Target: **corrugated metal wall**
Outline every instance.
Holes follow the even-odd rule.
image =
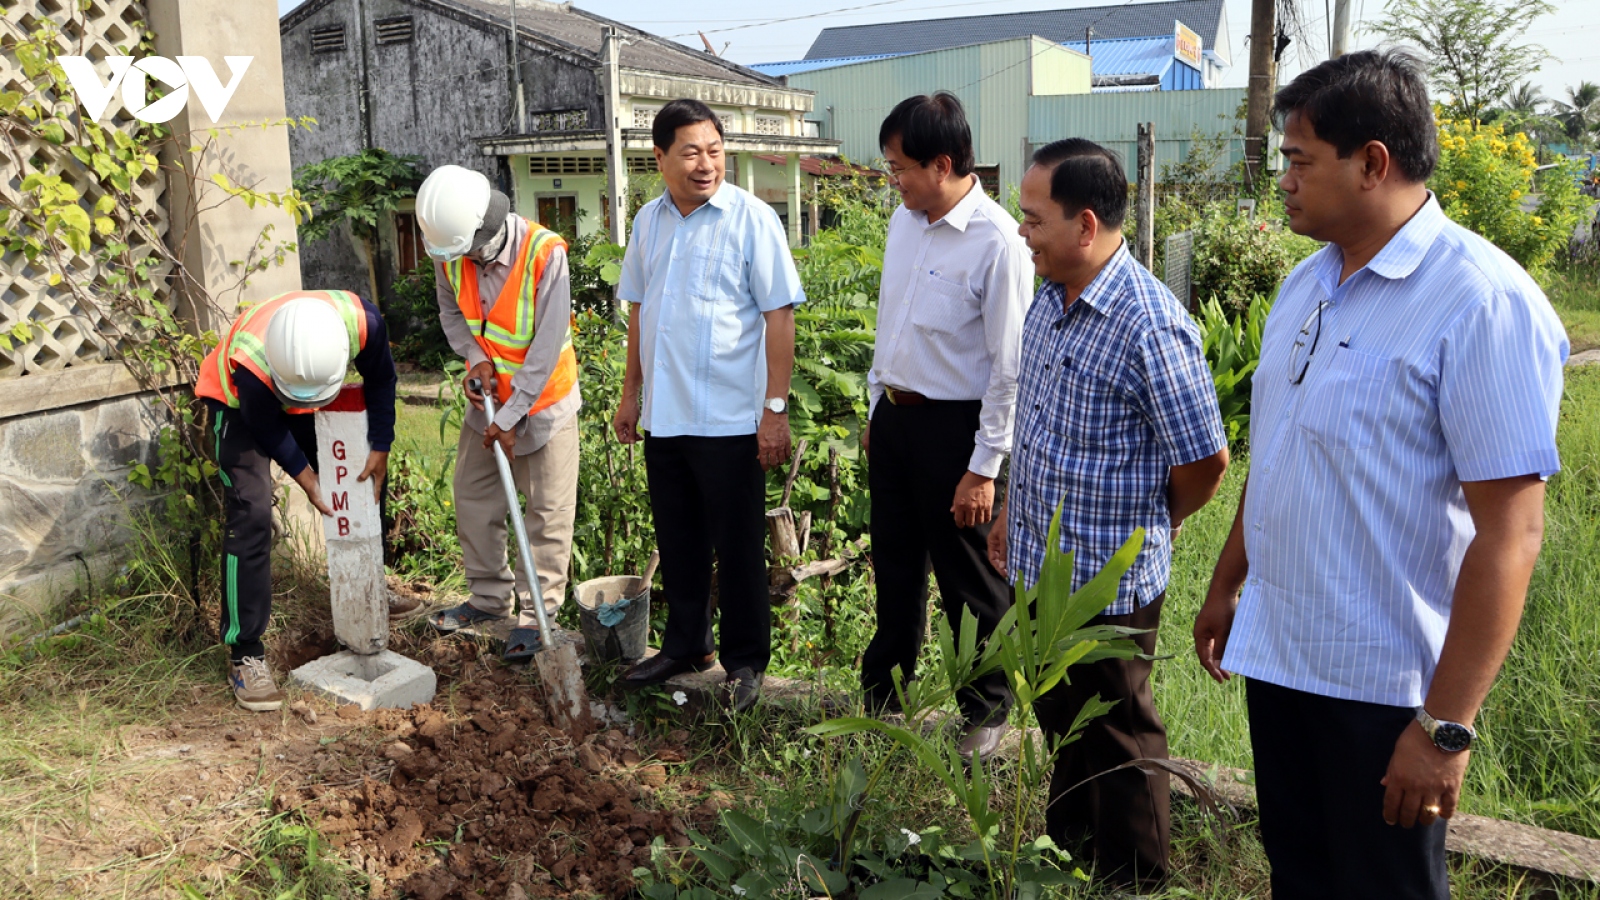
[[[949,89],[963,102],[973,133],[978,165],[999,165],[1002,185],[1018,184],[1025,167],[1031,56],[1035,41],[1026,38],[887,59],[792,75],[788,79],[789,86],[817,92],[815,111],[809,116],[822,122],[822,135],[843,141],[841,152],[855,160],[867,162],[879,157],[878,132],[883,119],[899,101],[914,95]],[[1040,53],[1055,49],[1049,42],[1038,41]]]
[[[1033,148],[1066,137],[1082,137],[1107,146],[1123,158],[1130,183],[1135,177],[1137,125],[1141,122],[1156,123],[1156,168],[1158,176],[1164,164],[1182,161],[1196,132],[1209,135],[1242,131],[1242,108],[1247,90],[1240,88],[1036,97],[1029,98],[1030,119],[1029,142]],[[1230,140],[1230,152],[1225,161],[1229,166],[1243,157],[1243,138],[1238,136]]]

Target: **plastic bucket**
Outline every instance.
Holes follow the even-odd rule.
[[[610,576],[583,582],[576,587],[575,593],[581,629],[588,645],[591,657],[598,660],[631,662],[643,658],[647,648],[650,614],[650,587],[637,576]],[[630,599],[622,620],[614,626],[603,625],[598,614],[599,607],[622,598]]]

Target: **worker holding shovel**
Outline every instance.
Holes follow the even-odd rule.
[[[372,481],[380,505],[394,429],[395,371],[383,319],[374,305],[344,291],[292,291],[254,305],[238,316],[224,339],[203,359],[195,391],[207,405],[207,427],[224,489],[226,528],[222,545],[223,592],[220,633],[230,652],[230,682],[240,707],[253,711],[279,710],[284,699],[267,667],[262,637],[270,617],[272,596],[270,564],[273,494],[268,460],[275,462],[302,487],[313,506],[325,515],[332,514],[322,497],[317,473],[315,417],[309,414],[337,398],[351,362],[363,378],[371,451],[358,481]]]
[[[546,616],[553,616],[564,598],[574,525],[578,470],[580,392],[576,389],[577,367],[572,342],[570,289],[565,241],[554,232],[511,212],[507,195],[493,189],[484,174],[448,164],[435,169],[418,189],[416,211],[428,252],[435,262],[441,325],[452,347],[468,364],[464,384],[470,404],[461,429],[453,481],[458,533],[471,597],[466,602],[429,617],[435,629],[447,633],[510,617],[515,587],[525,596],[542,597]],[[526,566],[519,564],[514,577],[508,564],[506,519],[510,510],[493,451],[497,441],[508,459],[515,487],[528,499],[524,515],[528,543],[518,560],[531,556],[540,590],[531,591]],[[508,637],[504,654],[506,660],[527,660],[542,648],[537,611],[524,607]],[[494,391],[492,416],[474,383]]]

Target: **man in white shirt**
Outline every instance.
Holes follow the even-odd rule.
[[[884,259],[874,361],[868,377],[872,412],[862,442],[868,453],[878,628],[862,659],[862,685],[868,707],[892,712],[897,706],[892,673],[898,668],[904,681],[912,679],[926,624],[927,579],[931,563],[948,620],[958,629],[964,605],[973,611],[985,638],[1009,608],[1012,594],[1005,580],[987,563],[986,544],[995,498],[994,482],[1010,449],[1022,323],[1032,291],[1032,265],[1014,219],[984,192],[976,176],[970,129],[958,98],[942,92],[909,98],[896,106],[880,127],[880,142],[893,184],[904,200],[890,221]],[[957,695],[965,721],[960,747],[963,755],[986,757],[998,747],[1012,699],[1002,672],[990,673]]]

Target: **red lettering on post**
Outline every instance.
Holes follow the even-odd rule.
[[[336,466],[336,483],[342,483],[348,475],[348,468],[344,466]]]
[[[342,537],[350,535],[350,522],[348,518],[342,516],[337,519],[338,534]]]
[[[342,460],[346,459],[346,454],[344,442],[339,440],[335,440],[332,445],[332,452],[335,459]]]
[[[335,511],[348,510],[350,509],[348,497],[348,492],[337,492],[332,495],[332,509]]]

